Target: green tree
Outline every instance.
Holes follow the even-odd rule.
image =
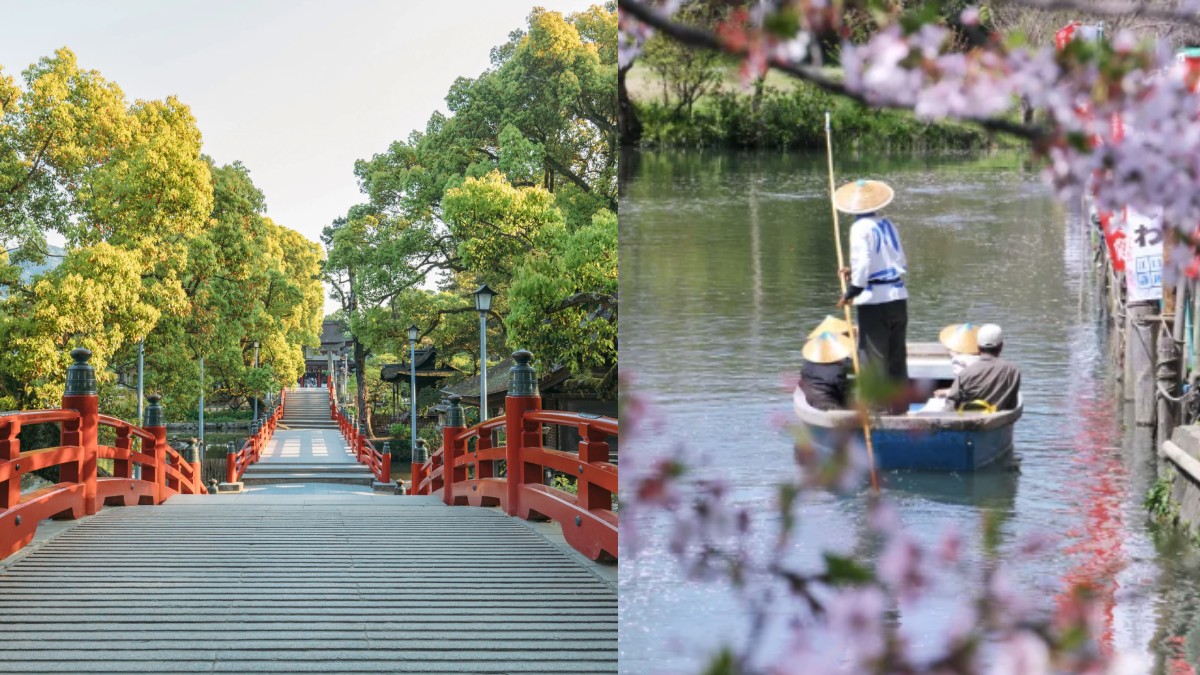
[[[535,258],[559,256],[575,232],[594,228],[594,215],[616,209],[617,114],[615,5],[611,3],[570,16],[538,9],[530,15],[525,29],[513,32],[508,41],[492,50],[492,68],[474,78],[458,78],[446,96],[450,116],[435,112],[423,129],[354,167],[367,201],[327,228],[323,237],[328,253],[326,274],[349,321],[356,343],[356,361],[361,365],[373,352],[407,353],[406,328],[413,322],[424,332],[422,339],[437,345],[442,362],[472,373],[477,366],[478,320],[470,294],[483,281],[500,292],[492,312],[503,319],[520,300],[511,289],[515,275]],[[565,319],[581,297],[610,297],[612,324],[615,328],[615,290],[576,287],[594,281],[590,275],[547,285],[545,275],[565,272],[557,267],[539,267],[525,287],[543,294],[526,302],[520,341],[529,335],[534,307],[553,310]],[[586,370],[591,362],[563,349],[570,336],[536,343],[547,347],[541,359]],[[508,321],[489,321],[489,343],[519,346]],[[614,362],[602,340],[603,363]],[[594,257],[605,259],[610,252],[593,250]],[[615,238],[596,242],[611,244],[615,261]],[[358,405],[370,405],[366,391]],[[550,300],[552,291],[565,294]],[[576,261],[587,256],[577,250]]]

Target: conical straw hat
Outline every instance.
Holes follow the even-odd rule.
[[[952,351],[964,354],[979,354],[979,349],[977,341],[978,326],[968,323],[947,325],[939,334],[939,342]]]
[[[853,350],[853,344],[849,338],[843,335],[830,332],[824,332],[808,341],[802,349],[802,355],[808,362],[825,364],[837,362],[851,357]]]
[[[844,320],[828,314],[825,319],[808,335],[808,339],[812,339],[826,332],[837,334],[848,334],[850,330],[850,325]]]
[[[868,213],[881,209],[889,204],[894,199],[894,192],[891,187],[881,181],[869,180],[859,180],[842,186],[835,191],[833,197],[836,208],[840,211],[850,214],[859,214]]]

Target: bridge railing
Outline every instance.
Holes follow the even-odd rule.
[[[522,350],[515,353],[504,415],[464,429],[461,397],[452,395],[443,432],[443,446],[426,461],[414,461],[411,494],[439,495],[447,505],[500,506],[509,515],[532,520],[550,519],[560,524],[565,538],[572,546],[591,559],[617,558],[618,516],[613,504],[618,491],[618,467],[609,461],[609,438],[618,436],[619,427],[616,419],[581,413],[542,410],[530,352]],[[576,453],[543,447],[543,431],[546,425],[575,427],[581,439]],[[545,483],[547,470],[575,477],[576,494]],[[503,428],[505,445],[493,445],[493,435]]]
[[[87,363],[92,353],[84,348],[71,351],[75,363],[68,368],[67,381],[61,409],[29,411],[0,414],[0,558],[11,554],[31,542],[40,522],[49,518],[75,518],[94,514],[104,505],[159,504],[175,494],[203,494],[199,461],[192,447],[185,458],[168,446],[161,397],[151,394],[143,428],[113,417],[99,414],[93,367]],[[60,446],[21,451],[21,429],[47,423],[60,423]],[[21,477],[27,473],[58,466],[58,482],[22,494]],[[98,444],[100,426],[115,429],[115,446]],[[112,476],[100,477],[97,459],[113,460]],[[132,448],[136,437],[139,449]]]
[[[359,462],[365,465],[370,469],[376,480],[382,483],[387,483],[391,481],[391,469],[392,459],[390,451],[377,449],[365,433],[361,431],[352,419],[345,415],[343,410],[334,404],[332,408],[332,415],[334,420],[338,425],[339,430]]]
[[[273,410],[271,414],[263,419],[252,422],[250,429],[251,433],[241,447],[236,449],[231,443],[226,456],[226,482],[231,484],[240,481],[243,474],[248,467],[260,459],[262,450],[273,435],[279,421],[283,417],[286,389],[281,396],[279,403]]]

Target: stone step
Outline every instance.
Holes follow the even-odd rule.
[[[339,473],[314,473],[300,472],[288,474],[268,474],[264,475],[252,474],[248,471],[242,477],[242,482],[246,485],[281,484],[290,483],[329,483],[370,486],[374,481],[374,476],[369,471],[354,475]]]
[[[366,470],[363,465],[355,463],[341,463],[337,464],[325,463],[320,464],[314,463],[280,463],[275,460],[271,459],[262,461],[246,469],[245,475],[257,475],[299,473],[355,474],[361,473]]]

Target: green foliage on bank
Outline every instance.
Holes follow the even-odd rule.
[[[1162,524],[1172,525],[1178,522],[1179,506],[1172,498],[1173,478],[1169,475],[1158,479],[1150,489],[1145,497],[1143,505],[1155,521]]]
[[[839,149],[922,150],[976,150],[1002,147],[1019,147],[1019,142],[1006,136],[989,133],[973,125],[951,122],[928,123],[917,119],[909,112],[873,109],[853,101],[834,96],[808,83],[798,82],[792,90],[764,92],[755,111],[753,94],[730,91],[717,91],[707,96],[689,112],[657,101],[636,104],[643,127],[642,144],[647,146],[806,149],[825,149],[824,114],[830,112],[835,144]]]

